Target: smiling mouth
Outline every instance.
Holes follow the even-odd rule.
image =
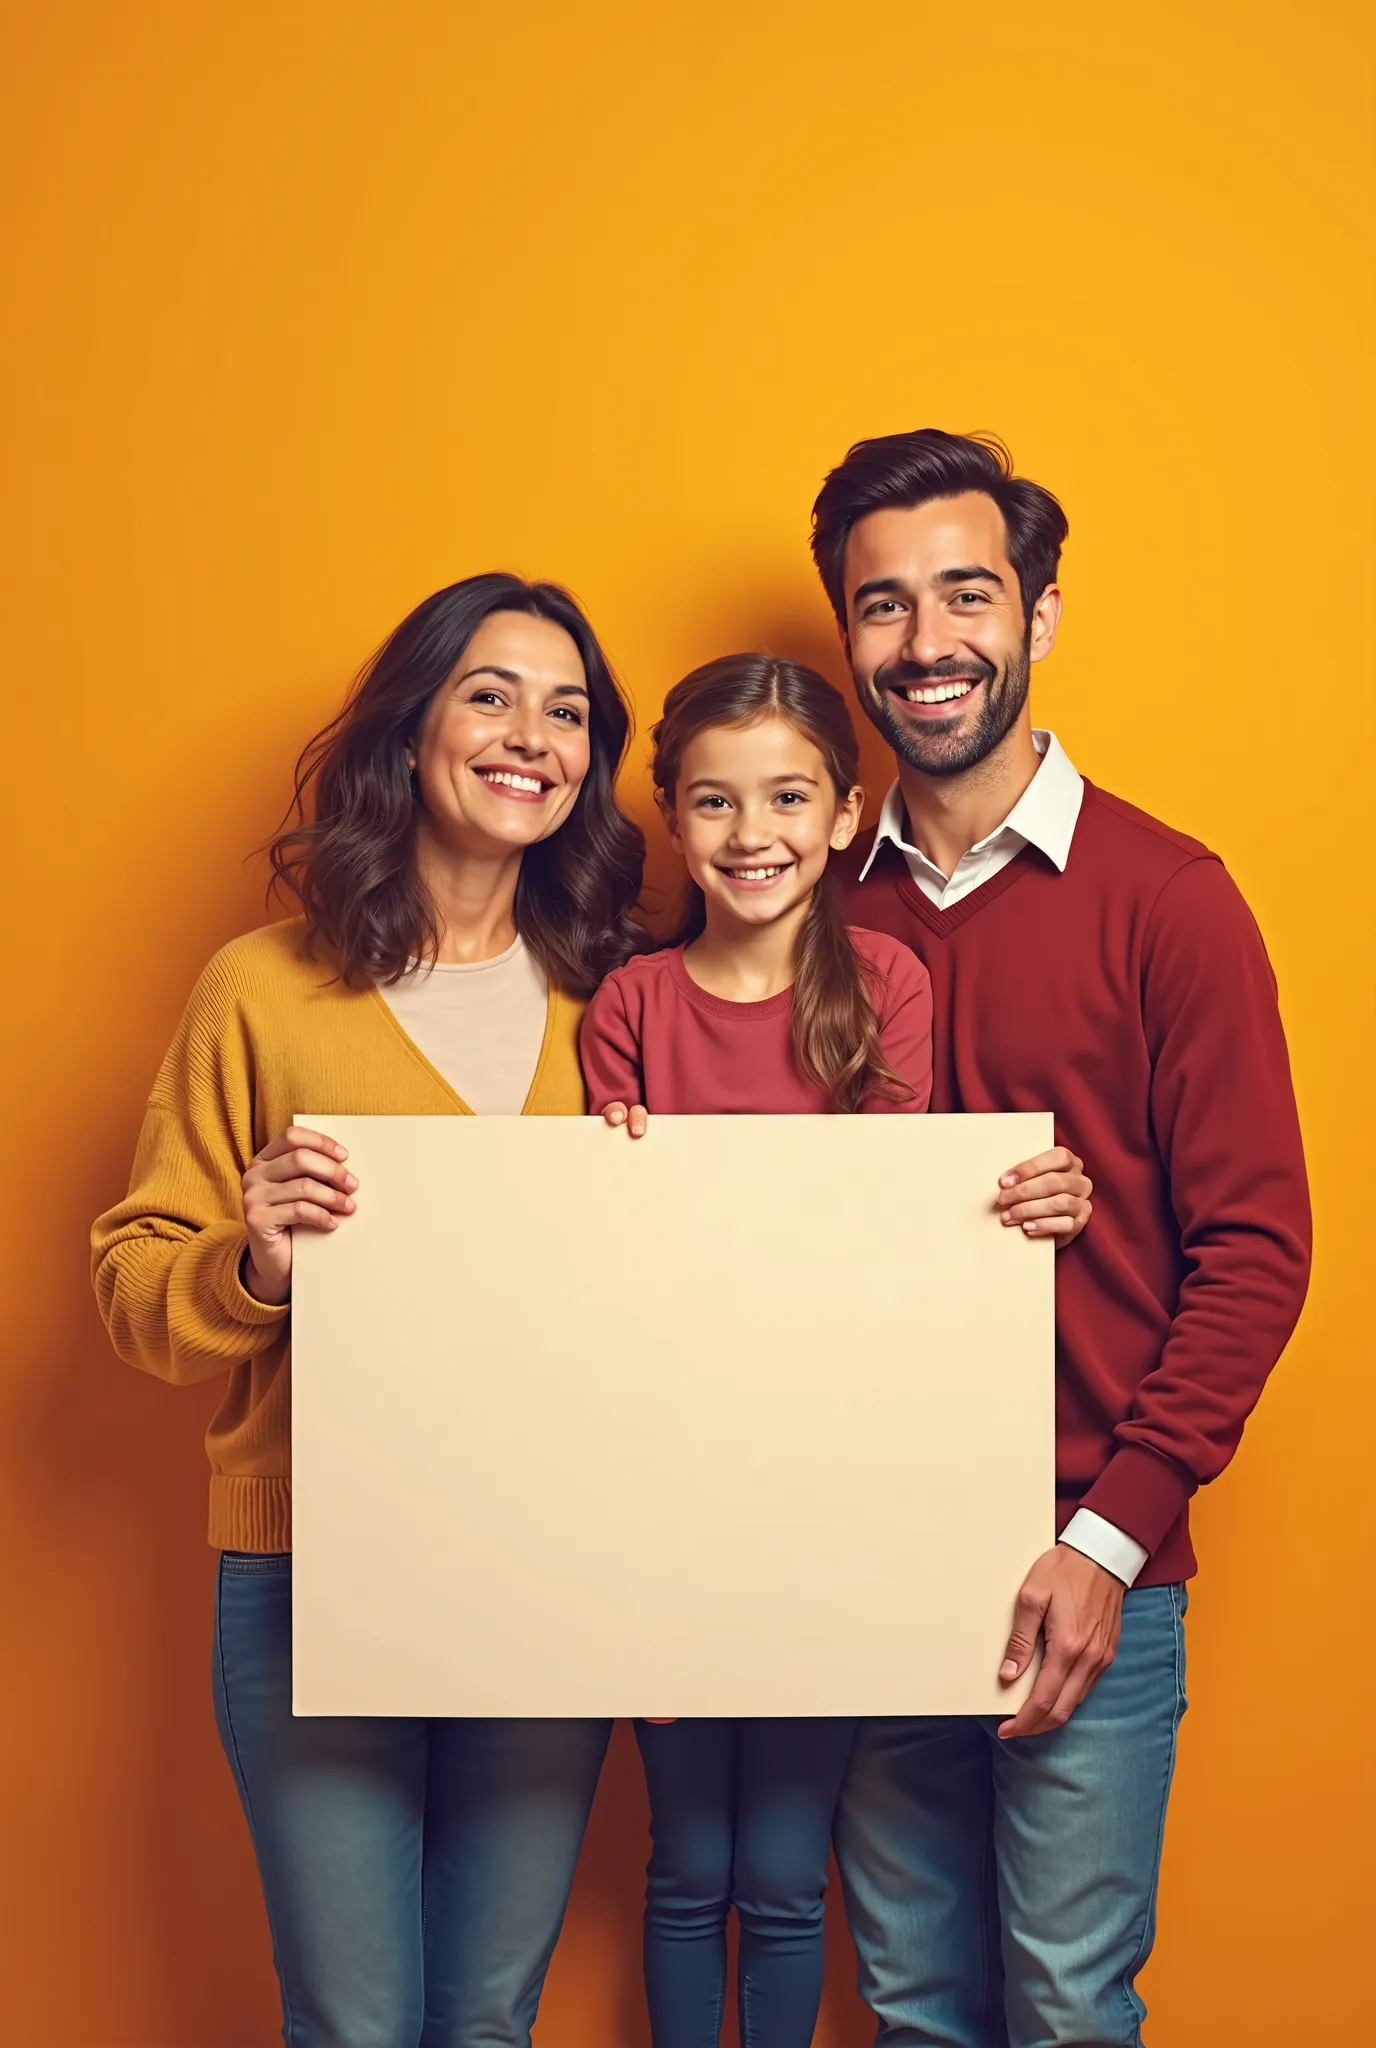
[[[716,870],[738,886],[756,888],[768,886],[793,868],[793,862],[764,865],[721,867]]]
[[[948,682],[928,685],[908,685],[898,684],[891,686],[892,692],[903,697],[910,704],[934,705],[960,700],[972,693],[976,686],[975,681],[968,679],[959,679]]]
[[[511,771],[488,768],[478,768],[473,771],[484,784],[506,798],[519,801],[540,801],[554,785],[550,780],[541,776]]]

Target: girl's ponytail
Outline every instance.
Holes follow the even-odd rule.
[[[839,796],[845,796],[859,779],[858,747],[844,699],[823,677],[801,664],[761,654],[726,656],[697,669],[669,690],[662,718],[654,729],[653,778],[662,797],[671,806],[684,750],[704,730],[748,726],[769,715],[781,716],[820,751]],[[855,1112],[866,1092],[876,1091],[895,1101],[911,1092],[883,1057],[871,970],[857,953],[825,872],[817,887],[799,941],[792,1024],[795,1053],[804,1074],[827,1091],[834,1111]],[[703,930],[704,904],[695,885],[675,943],[687,943]]]

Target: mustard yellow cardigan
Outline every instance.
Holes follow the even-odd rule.
[[[265,927],[230,943],[211,960],[193,993],[149,1098],[126,1199],[97,1220],[92,1233],[93,1281],[114,1349],[125,1362],[179,1385],[229,1371],[228,1387],[206,1437],[211,1470],[209,1541],[220,1548],[268,1552],[290,1549],[290,1308],[260,1304],[242,1288],[239,1266],[247,1244],[239,1182],[252,1157],[298,1113],[448,1115],[473,1113],[401,1029],[375,988],[351,991],[335,981],[329,960],[308,957],[300,918]],[[587,1104],[576,1048],[583,1005],[551,990],[544,1038],[523,1115],[583,1114]]]

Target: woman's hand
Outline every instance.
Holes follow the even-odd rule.
[[[326,1231],[336,1229],[340,1217],[355,1210],[356,1177],[345,1169],[346,1149],[320,1133],[292,1126],[264,1147],[255,1157],[242,1178],[243,1213],[249,1244],[242,1275],[246,1291],[264,1304],[282,1305],[291,1297],[292,1230],[298,1227]]]
[[[621,1102],[613,1102],[606,1105],[602,1113],[603,1119],[615,1128],[626,1124],[631,1138],[636,1139],[646,1134],[648,1120],[647,1111],[640,1105],[629,1106]]]
[[[1066,1147],[1057,1147],[1011,1169],[999,1180],[998,1207],[1003,1225],[1022,1228],[1027,1235],[1052,1237],[1060,1250],[1082,1231],[1092,1214],[1092,1183],[1083,1170],[1083,1162]]]

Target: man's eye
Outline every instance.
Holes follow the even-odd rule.
[[[978,591],[962,591],[957,594],[955,602],[959,606],[970,606],[986,604],[988,599],[986,594]]]
[[[896,599],[883,599],[876,602],[866,607],[863,616],[867,618],[876,617],[886,612],[899,610]]]

